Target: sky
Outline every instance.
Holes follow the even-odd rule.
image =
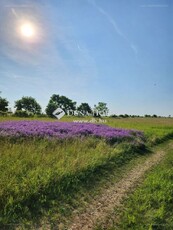
[[[0,96],[6,98],[10,103],[10,107],[14,108],[14,102],[24,96],[32,96],[38,101],[44,110],[52,94],[57,94],[66,96],[79,104],[86,101],[92,107],[99,102],[106,102],[111,114],[134,114],[138,115],[153,114],[164,116],[173,115],[173,0],[167,0],[0,0]],[[25,25],[32,27],[29,32]]]

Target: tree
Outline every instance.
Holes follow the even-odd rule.
[[[0,111],[5,112],[9,111],[8,110],[8,106],[9,102],[4,98],[0,97]]]
[[[76,110],[76,102],[74,102],[70,99],[64,96],[60,96],[60,95],[53,94],[50,99],[48,104],[46,108],[46,114],[51,117],[53,117],[52,113],[53,113],[55,109],[60,108],[64,111],[66,115],[68,114],[69,116],[69,114],[73,115],[75,110]]]
[[[15,107],[18,112],[18,110],[20,111],[24,111],[29,114],[40,114],[41,112],[41,107],[36,100],[32,97],[21,97],[23,98],[15,102]]]
[[[54,117],[53,112],[59,107],[56,105],[57,104],[53,102],[55,101],[50,100],[46,108],[46,114],[50,117]]]
[[[115,118],[119,117],[115,114],[111,114],[113,115],[110,115],[110,117]]]
[[[126,118],[130,117],[129,116],[128,114],[120,114],[119,117]]]
[[[77,109],[77,110],[85,115],[91,114],[92,112],[92,110],[88,103],[81,103],[81,104]]]
[[[146,119],[147,117],[151,117],[151,115],[145,114]]]
[[[107,103],[101,102],[99,102],[97,106],[96,105],[94,109],[96,109],[100,115],[107,116],[107,115],[109,111],[107,105]]]

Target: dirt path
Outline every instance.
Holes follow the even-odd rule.
[[[102,195],[97,198],[90,204],[88,206],[85,211],[85,213],[80,214],[74,217],[73,222],[69,228],[67,229],[72,230],[86,230],[93,229],[94,225],[98,223],[103,221],[110,214],[113,209],[117,207],[117,208],[121,206],[122,199],[123,199],[130,190],[134,188],[137,183],[139,183],[140,179],[143,178],[144,174],[155,165],[161,161],[166,154],[166,147],[162,150],[158,151],[147,158],[147,159],[142,165],[138,165],[135,167],[117,183],[114,184],[103,192]],[[169,149],[173,149],[173,142],[171,142],[168,146]]]

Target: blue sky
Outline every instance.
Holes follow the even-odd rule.
[[[44,110],[52,94],[64,95],[79,103],[88,102],[92,107],[100,101],[107,103],[111,113],[122,114],[137,114],[142,115],[146,114],[173,115],[173,26],[173,2],[169,0],[41,0],[37,1],[31,0],[0,0],[0,86],[1,96],[7,98],[10,102],[10,107],[14,107],[14,101],[19,99],[23,96],[32,96],[36,98]],[[35,37],[29,40],[19,34],[20,24],[27,21],[35,26]]]

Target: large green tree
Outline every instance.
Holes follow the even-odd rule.
[[[92,110],[88,103],[81,103],[81,104],[77,109],[77,110],[85,115],[88,115],[92,113]]]
[[[108,106],[107,108],[107,103],[102,102],[98,102],[98,104],[97,106],[96,104],[94,109],[98,111],[99,114],[103,116],[107,116],[109,111]]]
[[[8,106],[9,102],[4,98],[0,97],[0,111],[5,112],[9,111],[8,110]]]
[[[72,114],[73,116],[75,109],[76,111],[76,102],[74,102],[70,99],[65,96],[61,96],[56,94],[53,94],[50,99],[48,104],[46,108],[46,114],[51,117],[53,116],[52,113],[53,113],[55,109],[60,108],[66,113],[64,114]]]
[[[30,114],[30,113],[35,115],[36,114],[40,114],[41,112],[41,107],[38,102],[37,102],[35,98],[31,97],[22,97],[21,99],[16,101],[15,104],[15,106],[16,110],[23,111],[25,111]]]

